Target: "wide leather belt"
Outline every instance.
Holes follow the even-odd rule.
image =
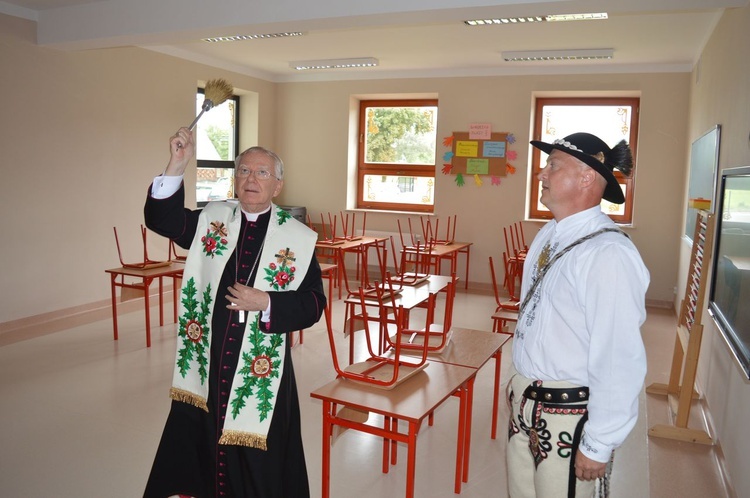
[[[532,384],[525,389],[523,396],[529,399],[550,403],[562,404],[569,403],[578,403],[588,401],[589,395],[589,387],[559,388],[552,388],[538,387]]]

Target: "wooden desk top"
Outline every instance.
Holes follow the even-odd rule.
[[[184,271],[185,266],[184,263],[178,262],[172,262],[170,265],[152,268],[143,269],[127,267],[122,267],[105,270],[106,273],[138,277],[153,277],[168,276],[180,274]]]
[[[477,373],[477,369],[431,361],[424,370],[414,375],[393,389],[386,390],[345,379],[337,379],[311,392],[311,397],[368,411],[410,422],[419,422],[427,416],[463,384]]]
[[[438,243],[433,246],[430,255],[435,256],[445,256],[452,253],[460,251],[469,247],[474,244],[471,242],[461,242],[455,241],[448,244],[442,243]],[[416,253],[416,248],[412,246],[401,249],[411,253]],[[423,251],[424,246],[422,246]]]
[[[320,240],[316,242],[316,248],[330,248],[342,250],[350,250],[358,248],[362,246],[372,245],[388,240],[384,237],[361,236],[353,240],[337,240],[336,243],[331,243],[324,240]]]
[[[396,296],[395,301],[396,306],[402,305],[406,309],[411,309],[427,300],[431,294],[436,294],[446,288],[451,281],[451,277],[439,275],[430,275],[426,281],[416,285],[405,285],[401,287],[401,293]],[[358,295],[353,295],[345,299],[346,304],[357,304],[361,301]],[[377,301],[366,299],[367,305],[378,306]],[[390,307],[391,303],[390,298],[386,298],[384,304]]]
[[[428,361],[437,361],[479,369],[500,349],[512,338],[508,335],[477,330],[458,328],[453,327],[451,331],[451,340],[439,354],[431,354]]]
[[[338,268],[338,265],[333,263],[319,263],[320,268],[322,273]]]
[[[517,322],[518,318],[518,314],[519,314],[517,310],[501,309],[494,312],[491,318],[496,318],[512,322]]]

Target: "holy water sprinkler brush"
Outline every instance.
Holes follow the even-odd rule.
[[[205,86],[204,96],[205,96],[201,111],[196,117],[189,127],[192,131],[198,121],[205,112],[210,110],[214,107],[220,105],[230,97],[233,95],[233,86],[225,80],[221,79],[208,80]]]

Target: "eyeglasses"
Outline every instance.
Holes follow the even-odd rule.
[[[275,175],[274,175],[268,170],[261,169],[259,170],[252,170],[248,168],[244,167],[240,167],[236,169],[235,175],[239,178],[246,178],[252,175],[259,181],[266,181],[271,179],[272,177],[278,179]]]

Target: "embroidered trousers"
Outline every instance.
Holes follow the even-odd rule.
[[[509,491],[511,498],[561,498],[568,497],[572,463],[577,450],[574,444],[576,430],[586,413],[586,401],[579,403],[554,404],[525,398],[523,394],[526,388],[534,382],[513,371],[513,376],[510,381],[509,400],[511,411],[507,456]],[[578,479],[572,474],[575,484],[575,498],[592,497],[595,491],[595,481],[585,481]],[[567,382],[553,382],[545,381],[542,386],[549,388],[568,388],[577,386]]]

